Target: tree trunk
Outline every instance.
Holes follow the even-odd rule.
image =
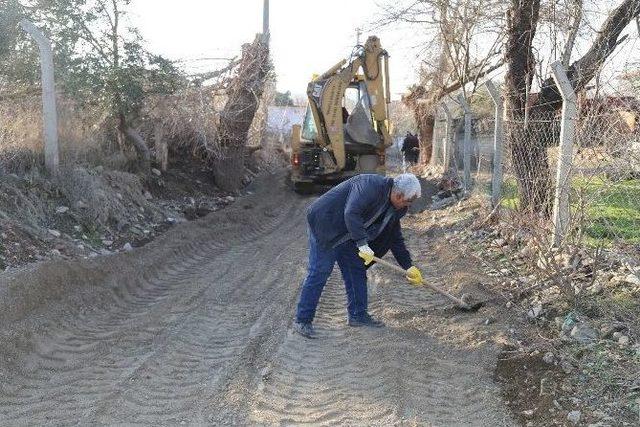
[[[138,131],[128,126],[125,131],[126,136],[132,143],[136,151],[141,168],[146,172],[150,171],[151,162],[151,158],[150,151],[145,141],[139,133]]]
[[[412,110],[415,122],[417,127],[419,139],[420,157],[420,164],[430,164],[433,148],[433,136],[435,120],[433,112],[433,103],[431,98],[426,99],[426,90],[424,86],[415,86],[408,95],[403,97],[402,102]]]
[[[139,164],[142,170],[146,172],[150,172],[151,162],[151,156],[150,151],[145,141],[139,133],[139,132],[129,126],[128,125],[123,114],[120,114],[119,118],[118,131],[123,139],[130,141],[136,152]]]
[[[221,120],[219,130],[219,137],[221,152],[213,156],[214,175],[218,186],[227,191],[236,191],[242,186],[242,180],[245,174],[244,153],[249,131],[265,86],[266,81],[270,68],[269,51],[267,39],[258,34],[254,43],[243,46],[242,58],[236,76],[231,83],[227,92],[228,100],[221,114]]]
[[[164,137],[164,130],[161,123],[156,123],[154,127],[154,133],[156,153],[156,160],[159,165],[161,171],[165,173],[168,169],[168,146],[167,141]]]
[[[435,122],[435,118],[433,114],[430,114],[423,117],[423,118],[418,124],[418,129],[420,137],[420,164],[426,165],[430,163],[433,150],[433,138]]]
[[[507,65],[505,100],[505,109],[509,124],[506,137],[507,146],[510,150],[518,184],[521,208],[546,211],[544,207],[549,199],[549,194],[551,179],[544,141],[537,132],[529,132],[524,121],[527,104],[527,89],[531,84],[535,70],[535,60],[532,50],[532,44],[537,25],[540,4],[540,0],[512,0],[510,9],[507,16],[507,44],[505,54],[505,61]]]
[[[405,104],[409,106],[413,111],[414,117],[417,127],[419,138],[420,157],[419,160],[420,164],[426,165],[430,163],[433,150],[433,138],[435,119],[433,111],[434,109],[431,102],[427,103],[422,102],[418,103],[415,98],[411,99],[405,99]],[[424,88],[420,87],[419,93],[413,93],[409,96],[420,96],[424,92]]]
[[[216,185],[220,188],[226,191],[234,191],[240,188],[245,174],[245,165],[244,161],[245,153],[245,149],[244,145],[233,145],[222,148],[222,152],[213,162],[213,172]]]

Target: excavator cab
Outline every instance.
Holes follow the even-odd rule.
[[[309,102],[302,126],[295,124],[292,134],[292,167],[291,180],[296,191],[306,192],[312,184],[334,184],[360,173],[385,173],[385,150],[390,144],[388,113],[389,94],[388,79],[388,55],[380,46],[379,39],[372,35],[364,46],[357,46],[349,62],[343,60],[320,76],[314,77],[308,86],[307,94]]]

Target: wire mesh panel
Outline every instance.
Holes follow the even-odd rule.
[[[491,191],[493,167],[494,149],[494,127],[495,121],[491,118],[477,118],[472,121],[472,134],[471,143],[472,147],[471,156],[471,168],[474,184],[473,188],[475,193],[486,195],[490,195]]]
[[[448,177],[461,183],[464,176],[464,157],[465,123],[464,115],[460,109],[455,106],[449,106],[452,117],[448,122],[446,115],[441,113],[437,116],[434,124],[433,147],[431,165],[444,169],[445,161],[445,156],[449,157]],[[494,131],[493,117],[475,117],[472,113],[469,143],[470,143],[470,162],[471,184],[470,189],[471,193],[479,192],[490,195],[493,157]]]
[[[640,247],[640,130],[638,124],[640,116],[640,102],[636,97],[602,96],[583,100],[579,106],[579,118],[576,125],[576,136],[573,166],[572,193],[572,207],[575,220],[587,241],[607,246],[614,244],[619,247],[632,246]]]
[[[556,112],[539,112],[530,117],[514,120],[506,120],[504,124],[505,134],[505,142],[503,154],[504,166],[503,201],[506,205],[514,208],[547,212],[551,211],[551,206],[557,159],[557,149],[559,142],[560,118]]]

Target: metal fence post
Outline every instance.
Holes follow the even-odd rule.
[[[38,28],[28,20],[24,19],[19,23],[23,30],[31,35],[37,43],[40,51],[41,67],[42,93],[43,115],[43,125],[45,160],[45,166],[48,172],[52,175],[56,175],[58,171],[59,159],[57,113],[56,106],[53,55],[50,42]]]
[[[551,66],[553,73],[553,77],[563,99],[562,118],[560,134],[560,142],[556,181],[553,215],[553,232],[552,241],[554,246],[558,246],[568,231],[570,210],[569,209],[569,195],[571,183],[570,177],[571,173],[575,122],[577,116],[576,95],[562,65],[561,61],[555,61]]]
[[[442,103],[441,106],[446,116],[445,135],[443,143],[443,169],[445,174],[449,170],[451,153],[452,145],[452,137],[454,132],[453,127],[453,120],[451,112],[445,103]]]
[[[500,92],[496,88],[491,80],[487,80],[485,84],[495,106],[494,142],[493,170],[492,179],[492,193],[491,200],[493,208],[500,203],[501,195],[501,188],[503,180],[503,160],[502,162],[504,140],[503,133],[503,105]]]
[[[464,111],[464,129],[463,152],[463,169],[464,167],[463,183],[465,192],[468,192],[471,188],[471,124],[472,114],[471,109],[462,93],[458,95],[458,100]]]

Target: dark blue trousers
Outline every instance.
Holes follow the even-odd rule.
[[[307,230],[309,237],[309,267],[306,278],[302,284],[296,317],[297,322],[309,322],[313,321],[322,291],[333,269],[334,263],[338,262],[347,295],[347,311],[351,317],[359,317],[367,312],[367,270],[372,264],[365,267],[364,262],[358,255],[358,249],[354,241],[346,242],[332,249],[325,249],[321,248],[311,230]],[[378,258],[382,258],[389,250],[391,243],[388,236],[383,235],[369,243],[369,247],[373,250]]]
[[[303,283],[295,319],[299,322],[313,322],[317,306],[322,292],[327,280],[332,272],[335,263],[337,262],[342,274],[345,285],[347,300],[347,309],[349,316],[357,318],[367,313],[367,282],[366,269],[363,261],[358,255],[358,249],[353,241],[346,242],[332,249],[324,249],[320,247],[313,233],[309,232],[309,263],[307,276]]]

